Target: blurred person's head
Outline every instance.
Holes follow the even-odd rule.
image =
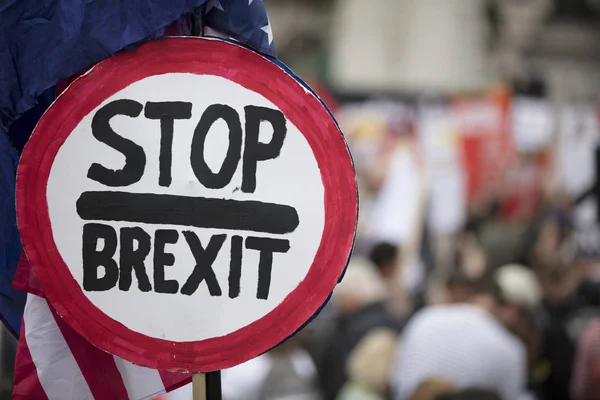
[[[455,262],[462,272],[472,278],[477,278],[482,276],[486,271],[486,255],[475,233],[471,231],[465,231],[461,236],[457,248],[457,253],[455,257]]]
[[[583,280],[587,280],[592,282],[596,282],[600,281],[600,264],[596,257],[591,257],[586,254],[586,255],[579,257],[575,262],[576,267],[580,272],[581,276]]]
[[[393,330],[381,328],[377,328],[370,332],[357,346],[353,351],[348,361],[348,374],[351,381],[384,396],[388,391],[397,343],[397,335]]]
[[[475,293],[474,286],[479,279],[486,273],[486,259],[476,235],[473,227],[467,227],[460,235],[457,241],[453,260],[454,264],[446,282],[446,292],[447,302],[452,303],[459,303],[468,302]]]
[[[399,256],[399,251],[398,247],[392,244],[383,242],[375,245],[371,250],[369,258],[378,269],[381,275],[385,279],[390,279],[393,275],[396,263]]]
[[[509,329],[515,333],[521,328],[528,326],[533,312],[541,302],[542,292],[538,279],[532,271],[522,265],[512,264],[498,268],[494,273],[487,271],[480,276],[471,277],[463,272],[458,271],[451,275],[447,282],[447,301],[452,304],[459,303],[469,303],[477,305],[492,313]]]
[[[569,210],[572,205],[572,201],[571,197],[565,188],[561,185],[555,182],[551,181],[546,187],[545,194],[545,200],[548,206],[554,209]]]
[[[563,229],[561,221],[553,215],[546,218],[541,225],[532,250],[534,259],[536,260],[540,259],[541,260],[546,259],[558,251],[561,242],[565,240],[566,229]]]
[[[521,321],[521,317],[524,313],[531,314],[540,304],[542,297],[542,290],[537,277],[533,271],[523,265],[515,264],[511,264],[500,267],[495,273],[495,280],[500,290],[502,297],[502,301],[498,310],[498,316],[506,326],[513,326]]]
[[[472,300],[476,293],[475,284],[474,280],[470,278],[463,271],[456,271],[450,275],[446,283],[447,302],[452,304],[459,303],[466,303]]]
[[[448,380],[443,378],[435,377],[427,379],[420,384],[410,398],[410,400],[435,400],[444,395],[448,395],[452,393],[454,388],[453,384]]]
[[[494,314],[495,315],[498,307],[502,302],[501,292],[498,286],[489,273],[482,274],[484,275],[472,277],[466,274],[461,269],[453,273],[446,282],[447,302],[451,304],[464,303],[472,304],[480,307]]]
[[[482,277],[475,280],[474,285],[474,294],[471,303],[472,303],[490,312],[495,315],[497,315],[499,307],[503,302],[502,292],[501,292],[500,288],[494,280],[488,273]]]
[[[565,303],[576,292],[580,285],[582,280],[582,275],[579,266],[572,260],[567,260],[559,254],[554,254],[543,257],[538,257],[536,261],[536,269],[541,283],[544,301],[550,305],[557,306]]]
[[[451,394],[438,396],[435,400],[502,400],[500,396],[494,392],[482,389],[465,389]]]
[[[362,258],[352,258],[341,283],[337,285],[333,292],[332,300],[338,308],[342,315],[349,315],[355,313],[368,306],[382,301],[385,296],[385,286],[382,279],[370,261]]]
[[[520,264],[510,264],[500,267],[495,273],[495,280],[501,292],[501,300],[496,312],[498,318],[513,334],[521,340],[527,349],[528,362],[531,366],[539,356],[540,336],[539,328],[534,319],[534,313],[541,303],[542,297],[542,290],[537,275],[530,269]]]

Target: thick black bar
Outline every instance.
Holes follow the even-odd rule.
[[[221,375],[220,371],[206,373],[206,382],[207,400],[222,400]]]
[[[83,192],[76,204],[78,215],[85,220],[108,221],[122,221],[155,224],[190,226],[201,228],[208,228],[248,231],[277,234],[283,234],[292,232],[298,227],[299,221],[297,211],[291,206],[253,201],[244,201],[158,194],[134,193],[108,191],[104,192]]]

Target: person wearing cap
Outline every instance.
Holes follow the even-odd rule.
[[[547,365],[541,357],[542,347],[542,334],[539,319],[542,297],[542,290],[537,276],[530,268],[517,264],[510,264],[499,268],[495,274],[495,280],[502,294],[501,303],[497,313],[499,320],[517,337],[522,341],[526,349],[529,378],[528,390],[539,395],[541,382],[547,370]]]
[[[539,338],[533,337],[537,330],[534,319],[539,312],[542,299],[542,292],[540,283],[536,275],[530,268],[517,264],[510,264],[499,268],[495,273],[495,281],[499,288],[501,295],[501,303],[497,310],[497,317],[511,332],[524,341],[530,351],[534,350],[528,347],[538,343],[531,343]]]

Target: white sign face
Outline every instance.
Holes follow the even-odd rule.
[[[463,109],[461,121],[446,106],[424,103],[420,110],[418,123],[420,145],[424,155],[429,173],[429,212],[428,219],[429,227],[433,233],[442,235],[457,233],[462,227],[466,219],[467,199],[467,181],[461,159],[462,155],[461,140],[458,127],[460,122],[464,126],[479,127],[480,132],[489,131],[489,125],[485,125],[497,115],[483,104]],[[482,120],[472,116],[482,110]]]
[[[407,148],[399,148],[394,155],[387,172],[387,176],[375,202],[371,218],[370,231],[370,237],[375,242],[403,243],[409,238],[413,224],[412,220],[417,213],[418,208],[419,180],[419,172],[413,155]]]
[[[572,105],[563,109],[561,113],[561,121],[557,159],[560,183],[571,196],[577,196],[595,184],[595,154],[598,143],[599,131],[596,116],[596,110],[590,106],[578,106]]]
[[[259,94],[218,76],[169,73],[151,76],[134,83],[106,100],[90,114],[84,117],[59,150],[50,171],[47,187],[48,209],[55,243],[61,256],[86,297],[105,314],[132,330],[154,338],[176,341],[196,341],[227,335],[266,315],[281,303],[305,278],[320,244],[324,227],[324,187],[317,162],[306,139],[275,105]]]
[[[49,302],[74,331],[102,350],[141,366],[171,372],[205,372],[231,368],[266,352],[299,331],[324,305],[346,268],[354,242],[358,217],[357,179],[348,146],[334,118],[316,94],[283,65],[235,43],[207,38],[169,38],[148,42],[103,61],[72,83],[56,100],[40,120],[21,156],[17,177],[17,220],[25,254]]]
[[[534,98],[521,97],[514,100],[512,106],[512,128],[513,136],[517,149],[521,151],[538,151],[551,144],[553,132],[553,118],[551,105],[548,101]]]

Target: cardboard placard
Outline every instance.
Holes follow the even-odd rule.
[[[72,84],[46,112],[25,149],[18,172],[17,193],[18,222],[25,251],[46,294],[58,313],[80,334],[101,349],[143,366],[162,370],[204,372],[231,367],[269,350],[299,329],[327,299],[344,270],[352,249],[357,219],[357,189],[351,157],[337,124],[317,97],[275,63],[239,45],[220,40],[199,38],[171,38],[150,42],[102,62]]]
[[[467,192],[467,199],[469,203],[477,202],[488,193],[495,191],[504,178],[505,171],[515,158],[516,154],[512,136],[510,134],[508,114],[508,106],[510,99],[509,93],[503,90],[493,90],[482,96],[466,97],[459,97],[453,101],[453,111],[461,137],[463,158],[463,164],[466,170]]]

